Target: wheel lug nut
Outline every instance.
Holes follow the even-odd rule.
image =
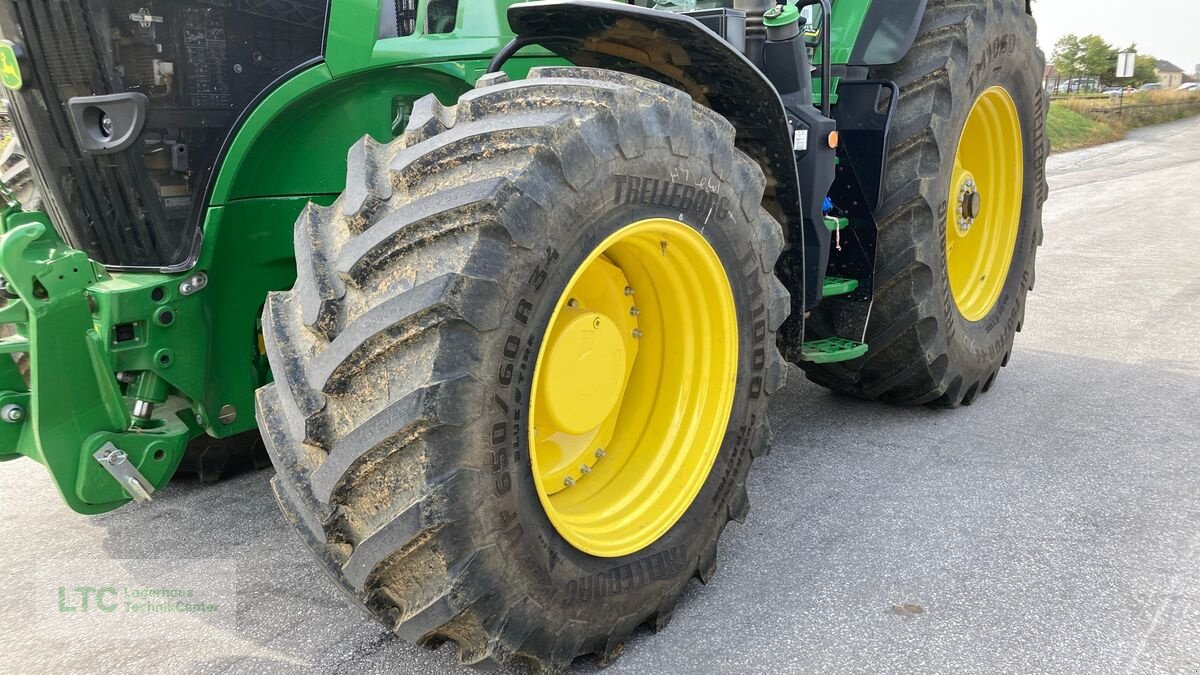
[[[643,333],[638,329],[634,329],[632,332],[632,337],[636,339],[642,337]]]
[[[590,466],[589,466],[585,464],[580,466],[580,472],[583,474],[590,474],[592,470]]]
[[[635,306],[630,308],[629,312],[631,316],[639,316],[640,314],[640,309]]]
[[[624,289],[624,293],[626,296],[630,296],[634,295],[634,290],[632,287],[626,286]]]
[[[579,306],[579,302],[574,298],[570,298],[567,303],[568,308],[569,307],[574,308]]]
[[[603,449],[597,448],[594,453],[595,458],[602,458],[606,456],[606,452]]]
[[[566,487],[572,487],[575,483],[574,478],[568,476],[564,478],[563,482]]]

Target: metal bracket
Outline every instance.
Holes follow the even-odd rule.
[[[207,276],[204,272],[200,272],[189,277],[180,283],[179,288],[180,293],[184,296],[189,296],[205,288],[209,282]]]
[[[127,454],[108,441],[92,455],[124,489],[138,502],[150,501],[155,488],[128,460]]]

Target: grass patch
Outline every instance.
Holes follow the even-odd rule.
[[[1052,101],[1048,114],[1047,129],[1050,138],[1052,152],[1056,152],[1097,145],[1121,139],[1128,130],[1172,121],[1200,114],[1200,95],[1188,92],[1163,92],[1159,91],[1127,95],[1122,103],[1119,99],[1102,96],[1079,97]]]
[[[1052,152],[1056,152],[1092,146],[1119,140],[1124,133],[1105,122],[1094,119],[1057,102],[1053,102],[1049,109],[1047,121],[1047,131],[1050,140]]]

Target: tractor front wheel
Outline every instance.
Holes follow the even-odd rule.
[[[267,350],[277,382],[259,391],[258,419],[278,474],[273,485],[283,510],[340,588],[398,634],[426,646],[453,641],[465,663],[525,661],[540,670],[563,670],[580,654],[613,659],[639,624],[664,625],[688,580],[713,574],[718,538],[729,519],[742,519],[748,509],[744,482],[752,459],[767,449],[766,399],[784,379],[774,336],[789,307],[788,294],[772,273],[783,243],[780,225],[760,207],[765,182],[759,167],[734,148],[734,128],[678,90],[605,70],[547,68],[518,83],[491,80],[446,109],[430,96],[417,105],[407,132],[386,147],[366,139],[351,150],[347,192],[330,208],[308,207],[296,227],[298,279],[294,290],[270,296],[264,315]]]

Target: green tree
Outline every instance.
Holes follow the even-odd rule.
[[[1074,34],[1068,34],[1059,39],[1054,48],[1051,61],[1061,76],[1069,80],[1077,80],[1081,78],[1098,78],[1101,84],[1108,84],[1114,79],[1115,52],[1112,46],[1101,37],[1093,34],[1080,37]]]
[[[1098,78],[1100,86],[1140,86],[1145,83],[1158,81],[1155,69],[1156,59],[1150,55],[1137,55],[1135,62],[1135,74],[1133,78],[1116,78],[1117,55],[1122,52],[1137,52],[1136,42],[1123,49],[1117,49],[1097,35],[1080,36],[1069,34],[1062,37],[1056,44],[1052,53],[1051,62],[1064,81],[1085,78]]]
[[[1080,50],[1079,61],[1082,76],[1099,78],[1100,84],[1106,86],[1112,84],[1115,79],[1115,56],[1116,52],[1113,47],[1098,35],[1091,34],[1079,39]]]
[[[1159,81],[1156,71],[1157,59],[1150,55],[1138,55],[1135,60],[1135,73],[1132,84],[1134,86],[1140,86],[1147,83]]]
[[[1067,34],[1058,40],[1052,53],[1051,61],[1056,71],[1065,78],[1072,78],[1081,74],[1083,49],[1079,37],[1074,34]]]

